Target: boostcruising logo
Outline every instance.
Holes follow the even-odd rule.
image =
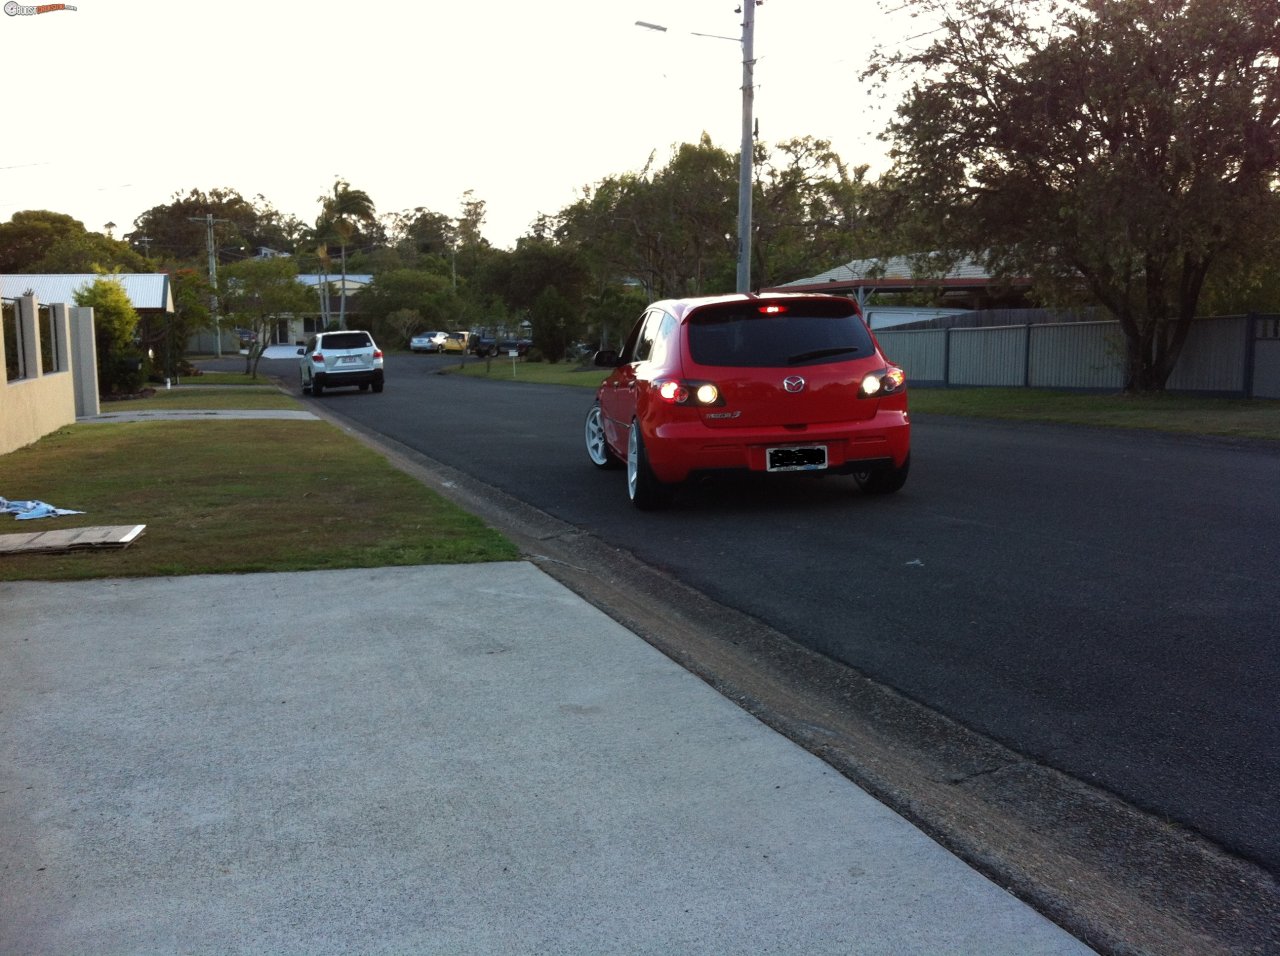
[[[46,4],[35,6],[27,6],[21,5],[13,0],[10,0],[4,4],[4,12],[9,16],[23,16],[34,15],[65,10],[73,11],[78,10],[76,6],[59,3]]]

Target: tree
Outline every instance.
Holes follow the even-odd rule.
[[[1280,84],[1277,80],[1280,9],[1272,0],[1090,0],[1056,5],[1049,0],[1012,4],[999,0],[908,0],[943,25],[925,51],[891,50],[865,74],[882,79],[899,73],[916,79],[889,129],[895,162],[890,181],[906,220],[950,254],[983,257],[996,275],[1033,277],[1043,292],[1082,287],[1117,318],[1125,336],[1125,391],[1163,390],[1184,344],[1207,280],[1255,262],[1259,236],[1268,235],[1280,165]]]
[[[87,273],[102,270],[108,271],[118,269],[131,272],[149,271],[148,262],[125,243],[87,230],[82,223],[68,215],[44,210],[29,210],[15,213],[8,223],[0,224],[0,273]]]
[[[121,282],[109,275],[101,275],[91,284],[76,291],[74,298],[78,306],[93,308],[96,350],[100,393],[105,396],[120,393],[128,394],[138,391],[145,379],[144,361],[135,341],[139,317]]]
[[[153,207],[135,218],[134,229],[124,237],[135,246],[142,245],[150,256],[190,265],[207,263],[208,255],[206,216],[211,214],[217,222],[215,236],[220,248],[230,246],[249,254],[261,247],[292,252],[301,234],[302,225],[296,218],[279,214],[261,194],[252,202],[232,188],[215,188],[207,192],[192,188],[185,194],[175,193],[170,203]]]
[[[776,152],[762,152],[757,164],[752,276],[754,287],[769,287],[793,280],[870,252],[865,225],[867,214],[866,166],[858,166],[851,175],[828,141],[804,136],[777,144]]]
[[[322,207],[321,215],[317,222],[316,232],[321,239],[335,238],[340,246],[342,285],[340,292],[339,326],[345,329],[347,248],[361,225],[370,226],[376,225],[377,221],[373,202],[365,191],[351,188],[345,180],[339,179],[334,182],[332,194],[319,197]]]
[[[360,313],[377,340],[405,340],[415,332],[430,329],[448,329],[457,312],[449,279],[444,275],[417,269],[394,269],[376,275],[370,285],[356,293]],[[404,312],[412,312],[418,316],[419,327],[410,329],[407,336],[403,326]],[[402,313],[397,320],[390,320],[397,313]]]
[[[552,285],[543,287],[538,293],[529,312],[534,344],[550,362],[558,362],[565,356],[569,343],[581,326],[581,319],[576,316],[572,304]]]
[[[308,309],[311,304],[310,292],[297,280],[297,265],[292,258],[277,257],[245,260],[228,266],[219,277],[224,309],[240,326],[253,331],[245,371],[255,377],[262,352],[271,339],[275,324],[280,319]]]

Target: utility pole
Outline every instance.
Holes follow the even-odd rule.
[[[220,318],[218,312],[218,305],[217,260],[214,231],[214,223],[229,222],[225,219],[215,219],[211,212],[202,217],[188,217],[191,222],[204,222],[206,226],[209,274],[211,287],[210,306],[215,328],[215,357],[222,358],[220,327]]]
[[[744,18],[742,28],[743,72],[742,79],[742,119],[738,217],[739,229],[739,256],[737,266],[737,293],[750,292],[751,280],[752,232],[752,190],[754,147],[753,122],[754,82],[754,36],[755,8],[761,0],[740,0]]]

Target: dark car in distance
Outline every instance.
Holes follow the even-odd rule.
[[[650,305],[635,324],[620,352],[598,351],[594,364],[613,369],[600,387],[584,424],[589,461],[600,468],[625,466],[627,494],[636,506],[646,510],[667,503],[676,487],[696,475],[733,472],[849,474],[866,493],[893,493],[904,486],[910,466],[910,428],[904,372],[885,358],[853,300],[837,296],[795,293],[710,297],[660,301]]]

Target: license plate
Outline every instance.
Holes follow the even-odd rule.
[[[340,364],[356,364],[360,362],[360,356],[341,356],[339,360]]]
[[[827,446],[823,445],[813,446],[767,448],[767,472],[820,470],[828,468]]]

